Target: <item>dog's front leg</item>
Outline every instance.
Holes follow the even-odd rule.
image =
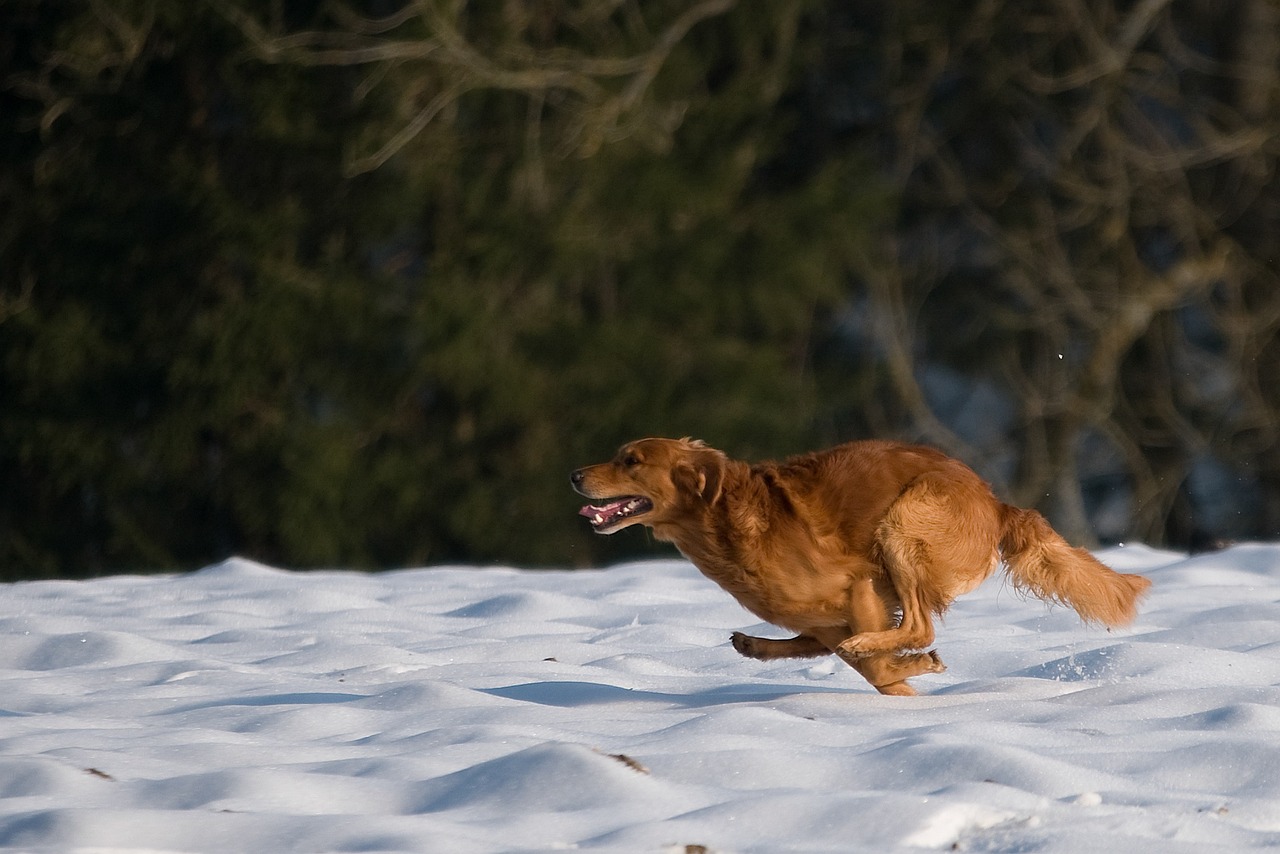
[[[947,668],[934,650],[899,654],[881,653],[868,655],[850,656],[837,646],[835,654],[856,670],[880,693],[904,696],[914,696],[917,692],[904,680],[920,675],[944,672]]]
[[[872,577],[854,578],[849,590],[848,610],[850,621],[848,633],[825,639],[838,656],[856,670],[881,693],[908,696],[917,693],[904,680],[923,674],[944,672],[946,668],[935,651],[909,652],[904,650],[870,651],[859,649],[850,642],[871,633],[882,633],[891,626],[891,602],[886,602],[884,594],[878,591]]]
[[[758,660],[769,660],[787,658],[806,658],[830,655],[833,651],[815,638],[805,635],[801,635],[788,639],[768,639],[751,636],[738,632],[734,632],[731,639],[735,650],[746,657]]]

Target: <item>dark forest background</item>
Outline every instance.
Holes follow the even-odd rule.
[[[1040,508],[1080,544],[1136,540],[1182,548],[1280,534],[1280,6],[1273,0],[921,0],[748,3],[731,0],[317,1],[299,0],[6,0],[0,6],[0,579],[190,568],[237,553],[282,565],[378,567],[453,562],[591,566],[655,548],[642,532],[593,539],[577,516],[566,473],[641,435],[696,435],[740,458],[776,457],[854,438],[895,436],[935,444],[970,461],[1007,500]]]

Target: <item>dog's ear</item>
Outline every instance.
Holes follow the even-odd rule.
[[[677,488],[686,493],[699,495],[707,505],[714,504],[721,494],[725,468],[723,455],[709,449],[692,455],[690,459],[682,460],[672,472],[672,478]]]
[[[700,455],[699,463],[701,486],[700,491],[705,502],[709,505],[714,504],[721,494],[725,471],[725,460],[722,454],[716,451],[709,451]]]

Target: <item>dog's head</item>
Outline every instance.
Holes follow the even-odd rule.
[[[647,438],[625,444],[610,461],[576,470],[570,475],[574,490],[593,501],[580,511],[598,533],[611,534],[635,524],[642,524],[658,529],[667,524],[678,522],[700,509],[713,505],[720,496],[726,461],[724,454],[696,440]]]

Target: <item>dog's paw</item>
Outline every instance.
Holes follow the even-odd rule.
[[[870,647],[866,640],[867,635],[857,634],[840,643],[836,651],[840,657],[848,660],[864,658],[879,651]]]
[[[897,682],[881,685],[874,686],[878,692],[885,695],[898,696],[917,696],[917,691],[913,688],[905,681],[897,681]]]
[[[942,673],[948,669],[937,654],[936,650],[930,650],[926,652],[915,652],[903,651],[896,654],[896,666],[903,669],[910,670],[912,676],[933,673]]]
[[[760,659],[760,654],[757,650],[755,644],[756,638],[740,632],[733,632],[731,636],[731,641],[734,648],[737,652],[745,657],[756,659]]]

